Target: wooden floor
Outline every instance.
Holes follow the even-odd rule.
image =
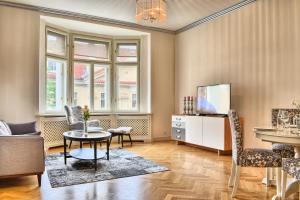
[[[105,181],[58,188],[51,188],[47,176],[47,172],[44,173],[41,188],[37,187],[37,181],[35,176],[10,179],[0,179],[0,200],[18,199],[27,200],[37,199],[50,200],[78,200],[106,199],[119,200],[182,200],[186,199],[190,200],[199,199],[231,199],[230,196],[231,189],[227,187],[231,164],[231,156],[218,156],[217,153],[183,145],[178,145],[174,142],[157,142],[152,144],[134,143],[133,147],[125,147],[126,149],[162,165],[166,166],[171,170],[166,172],[112,180]],[[237,199],[271,199],[275,192],[275,187],[265,187],[261,182],[264,171],[263,169],[249,168],[243,168],[241,172],[241,177],[240,186],[237,193]],[[48,153],[62,152],[63,148],[50,149]]]

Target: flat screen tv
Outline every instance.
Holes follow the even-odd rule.
[[[197,91],[196,112],[199,114],[215,114],[226,115],[230,109],[231,95],[231,85],[229,84],[220,84],[218,85],[198,86]]]

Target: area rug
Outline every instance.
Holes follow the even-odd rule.
[[[96,172],[94,169],[94,165],[93,161],[87,160],[80,160],[73,158],[67,158],[67,165],[64,165],[64,158],[63,153],[53,154],[47,156],[45,161],[46,165],[46,168],[50,183],[53,188],[73,185],[94,182],[107,180],[134,176],[166,171],[168,170],[168,168],[157,164],[150,160],[144,159],[144,158],[123,149],[111,149],[110,152],[110,160],[103,159],[99,159],[97,165],[98,169]]]

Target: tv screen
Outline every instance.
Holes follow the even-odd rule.
[[[204,114],[227,114],[230,109],[230,84],[219,84],[221,85],[201,86],[197,87],[197,101],[196,109],[197,113]]]

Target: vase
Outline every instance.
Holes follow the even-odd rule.
[[[85,119],[84,124],[84,132],[87,133],[88,132],[87,129],[87,121]]]

